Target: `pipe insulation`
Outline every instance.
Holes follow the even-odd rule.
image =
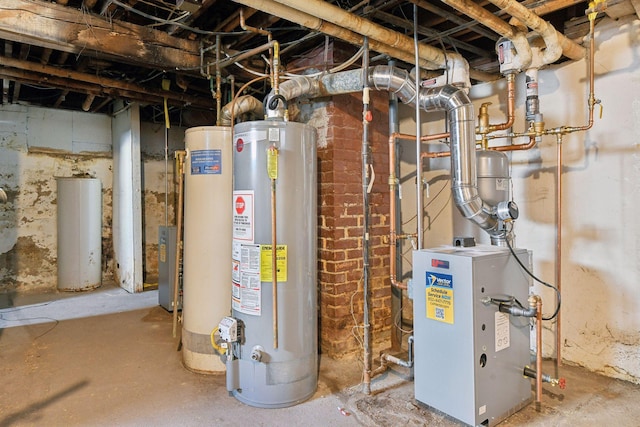
[[[523,22],[526,26],[539,33],[544,39],[547,44],[547,49],[551,49],[547,54],[545,51],[546,56],[546,60],[551,60],[552,57],[556,55],[558,50],[567,57],[571,59],[576,60],[584,58],[586,54],[586,49],[557,31],[551,24],[544,20],[521,4],[514,0],[488,0],[493,4],[505,12]],[[546,62],[548,64],[556,61]]]
[[[220,119],[221,126],[232,126],[232,116],[237,118],[244,114],[251,112],[260,118],[263,114],[263,103],[251,95],[246,95],[240,97],[236,100],[225,105],[221,110]]]
[[[309,0],[302,2],[295,0],[233,0],[236,2],[282,18],[306,27],[343,40],[361,47],[365,36],[369,36],[370,49],[409,63],[414,63],[414,46],[412,38],[362,18],[321,0]],[[419,47],[420,66],[426,69],[444,69],[466,60],[460,55],[453,52],[446,52],[420,42]],[[490,81],[497,80],[500,76],[473,69],[468,73],[471,78],[481,81]]]
[[[470,0],[441,0],[446,4],[461,12],[504,37],[511,41],[517,53],[518,59],[517,69],[522,70],[526,69],[530,64],[532,59],[532,55],[529,44],[525,34],[487,10],[485,8]]]
[[[234,0],[235,2],[282,18],[305,27],[312,30],[318,31],[333,37],[340,39],[357,46],[362,46],[364,40],[364,36],[321,19],[317,17],[278,3],[272,0]],[[370,39],[369,44],[371,49],[383,54],[411,63],[413,62],[413,53],[401,51],[378,41]],[[488,73],[483,74],[478,71],[478,80],[489,81],[497,79],[497,77]],[[422,60],[420,65],[425,66],[429,65],[428,60]]]

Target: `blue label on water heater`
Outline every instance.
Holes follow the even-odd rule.
[[[222,174],[222,154],[220,149],[216,149],[212,150],[201,150],[191,151],[189,154],[191,158],[191,169],[190,171],[191,175],[206,174]]]

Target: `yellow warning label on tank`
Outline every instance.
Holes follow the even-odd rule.
[[[166,244],[162,244],[161,243],[159,252],[160,254],[160,262],[162,263],[166,262]]]
[[[454,324],[454,296],[452,276],[440,273],[426,272],[426,317],[438,321],[451,324]]]
[[[261,253],[261,266],[260,271],[261,281],[268,282],[272,282],[272,245],[260,245]],[[287,245],[277,245],[276,255],[277,281],[280,282],[287,282],[287,261],[288,263]]]

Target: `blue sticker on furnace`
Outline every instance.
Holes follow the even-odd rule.
[[[427,287],[433,286],[437,286],[439,287],[452,289],[453,285],[452,276],[450,275],[439,273],[426,271],[426,283]]]

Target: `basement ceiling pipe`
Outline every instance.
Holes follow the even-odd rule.
[[[355,15],[321,0],[307,0],[303,1],[291,0],[234,0],[234,1],[286,19],[304,26],[361,46],[364,35],[368,36],[371,49],[409,63],[414,63],[414,47],[412,38],[399,33]],[[446,52],[425,44],[419,44],[420,66],[427,69],[445,69],[449,66],[453,66],[458,61],[465,61],[461,55],[451,52]],[[470,70],[469,74],[471,78],[481,81],[495,81],[499,76],[476,70]],[[354,33],[358,39],[353,38]]]
[[[561,49],[563,54],[569,58],[576,60],[584,58],[586,53],[586,49],[571,40],[562,34],[556,31],[554,27],[521,4],[514,0],[488,0],[493,4],[505,12],[520,20],[531,29],[542,35],[545,34],[549,35],[551,31],[555,32],[556,36],[558,40],[557,44]],[[555,48],[549,36],[549,40],[552,45],[546,47],[553,49],[548,56],[551,57]]]
[[[345,28],[406,52],[414,52],[413,40],[409,37],[360,17],[322,0],[307,0],[303,1],[295,0],[273,0],[276,2],[300,11],[306,13],[311,14],[341,27]],[[446,68],[446,54],[441,50],[425,44],[419,46],[419,51],[420,57],[430,62],[431,66],[425,68],[436,69]]]
[[[316,30],[333,37],[340,39],[357,46],[362,46],[364,40],[363,36],[354,32],[318,18],[317,17],[278,3],[272,0],[233,0],[237,3],[274,15],[303,26],[312,30]],[[413,53],[402,51],[375,40],[369,39],[370,49],[401,60],[409,63],[413,63]],[[477,80],[486,81],[497,80],[494,75],[487,73],[478,73]],[[425,67],[431,64],[426,60],[421,60],[421,66]]]
[[[515,27],[509,24],[488,11],[483,7],[469,0],[441,0],[446,4],[468,16],[494,31],[498,34],[510,40],[517,53],[518,61],[517,66],[520,72],[530,65],[532,59],[532,55],[526,35]]]

